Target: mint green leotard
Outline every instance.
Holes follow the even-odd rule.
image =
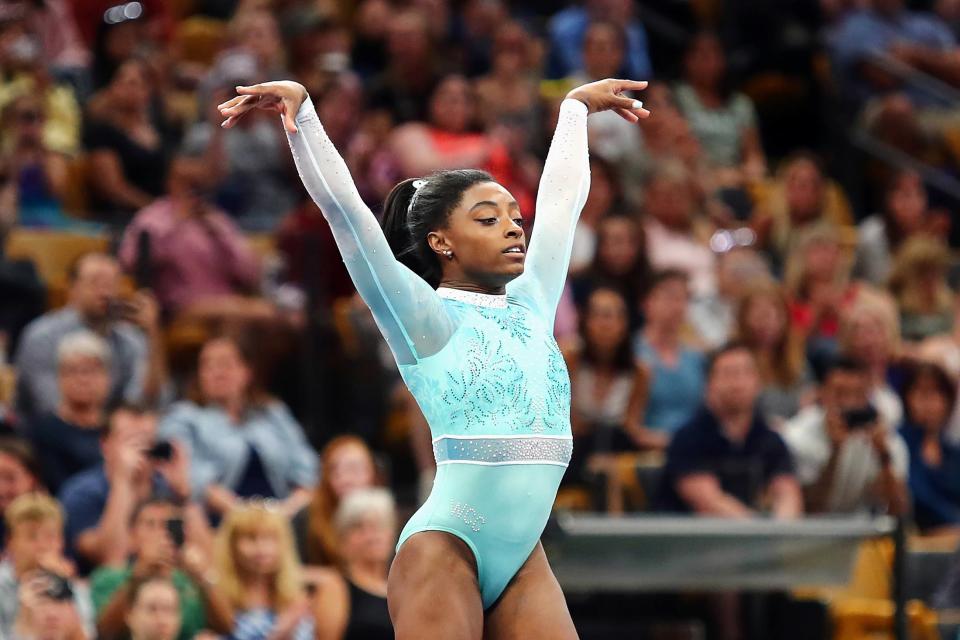
[[[298,134],[287,134],[302,181],[330,224],[351,277],[390,346],[402,376],[430,425],[438,470],[431,495],[403,529],[397,548],[419,531],[443,531],[461,538],[474,553],[484,609],[492,606],[535,547],[545,525],[572,450],[569,376],[551,330],[566,275],[576,222],[589,190],[589,173],[585,105],[572,99],[563,102],[555,135],[544,167],[537,200],[536,227],[528,248],[524,273],[506,286],[506,295],[488,295],[441,287],[436,290],[395,259],[375,217],[363,203],[340,156],[324,132],[309,98],[297,113]]]

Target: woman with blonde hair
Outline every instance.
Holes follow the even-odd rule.
[[[319,483],[313,492],[310,504],[295,517],[294,522],[301,557],[304,563],[311,565],[336,565],[340,562],[339,541],[334,519],[341,501],[357,490],[369,488],[379,483],[373,454],[363,439],[353,435],[341,435],[331,440],[320,453],[320,464],[323,472]]]
[[[214,552],[215,568],[219,574],[220,588],[234,610],[234,628],[229,637],[234,640],[252,640],[270,637],[291,640],[307,640],[313,638],[314,621],[310,615],[308,601],[302,585],[300,564],[296,552],[290,524],[281,511],[271,506],[268,502],[257,501],[243,504],[229,512],[219,529]]]
[[[760,410],[771,424],[789,419],[801,409],[811,390],[812,376],[806,359],[803,338],[789,324],[789,306],[786,295],[778,285],[772,282],[757,285],[746,292],[739,302],[736,317],[735,340],[746,344],[754,354],[760,371],[763,388],[759,401]]]
[[[954,306],[954,295],[949,286],[946,278],[950,260],[949,251],[944,244],[933,237],[925,235],[918,235],[906,241],[896,255],[889,280],[888,286],[896,301],[900,316],[901,337],[908,342],[917,342],[937,334],[949,332],[953,326]]]

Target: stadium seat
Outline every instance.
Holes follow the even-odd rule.
[[[202,16],[194,16],[181,21],[177,27],[173,38],[183,60],[206,66],[210,66],[217,55],[222,49],[226,34],[226,27],[222,21]]]

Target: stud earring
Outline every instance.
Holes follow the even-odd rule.
[[[453,253],[450,249],[446,250],[442,253],[449,259],[453,259]]]

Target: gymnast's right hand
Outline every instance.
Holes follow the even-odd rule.
[[[302,103],[307,99],[308,95],[304,86],[298,83],[290,81],[273,81],[249,86],[239,86],[235,88],[239,95],[217,106],[220,112],[225,119],[221,126],[225,128],[230,128],[249,111],[258,108],[277,112],[282,115],[285,129],[290,133],[297,133],[295,118]]]

